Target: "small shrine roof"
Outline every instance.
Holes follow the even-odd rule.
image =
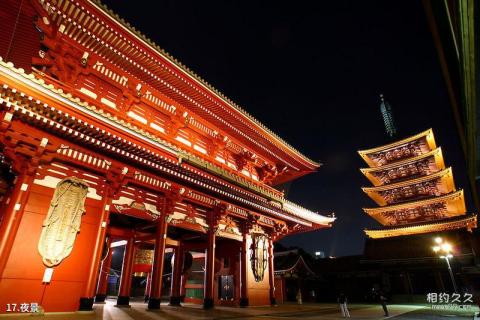
[[[304,271],[308,274],[315,275],[315,274],[311,269],[297,249],[284,252],[278,252],[274,253],[275,259],[274,258],[275,270],[275,274],[280,274],[291,273],[300,271]]]

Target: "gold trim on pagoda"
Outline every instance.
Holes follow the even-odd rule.
[[[476,216],[474,221],[465,217],[466,209],[463,190],[456,190],[451,167],[446,170],[441,148],[436,146],[433,130],[429,129],[411,137],[379,147],[366,150],[359,151],[360,155],[370,167],[359,169],[374,186],[361,188],[380,207],[374,208],[363,208],[364,212],[387,228],[380,230],[364,230],[370,238],[376,238],[432,232],[439,230],[451,228],[456,229],[466,227],[470,229],[476,227]],[[453,221],[464,221],[461,219],[467,219],[465,223],[453,223]]]
[[[445,165],[442,152],[441,147],[439,147],[425,154],[401,161],[380,167],[362,168],[360,170],[370,181],[374,186],[379,186],[387,184],[379,178],[377,177],[381,175],[381,172],[387,172],[393,169],[398,169],[402,167],[407,167],[412,164],[418,163],[422,160],[432,157],[435,164],[435,168],[429,168],[429,174],[435,173],[441,170],[445,169]]]
[[[411,226],[406,226],[397,228],[378,230],[364,230],[367,236],[373,239],[393,237],[409,235],[448,231],[449,230],[461,229],[465,228],[470,232],[477,227],[477,218],[476,214],[471,216],[463,217],[457,220],[443,222],[445,221],[433,222],[419,225]]]
[[[380,167],[384,165],[373,159],[371,155],[384,152],[392,151],[399,148],[405,148],[408,144],[425,139],[425,148],[421,148],[417,151],[424,154],[436,149],[436,145],[432,129],[429,129],[425,131],[418,134],[390,144],[370,149],[357,151],[359,154],[370,167]],[[392,163],[398,162],[396,159]]]
[[[416,195],[414,191],[420,188],[425,189],[429,186],[433,188],[434,194],[430,194],[428,190],[424,190],[424,196],[439,196],[451,193],[456,190],[454,182],[452,168],[448,168],[433,174],[417,178],[396,183],[373,187],[363,187],[362,190],[373,200],[380,206],[386,206],[390,204],[394,204],[397,201],[387,198],[397,192],[400,193],[412,193],[412,198]],[[422,196],[421,192],[418,196]],[[391,203],[391,201],[395,202]]]
[[[427,220],[435,220],[462,215],[466,213],[463,190],[459,190],[457,191],[443,196],[417,201],[404,203],[390,206],[375,208],[364,208],[363,210],[369,215],[383,225],[389,225],[413,223],[418,222],[414,219],[419,217],[420,213],[415,212],[415,208],[423,208],[423,210],[431,215],[423,217]],[[435,212],[434,208],[442,212],[441,213]]]

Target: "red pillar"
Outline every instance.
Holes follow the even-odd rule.
[[[107,296],[108,282],[108,277],[110,272],[112,259],[112,255],[113,251],[110,247],[111,243],[111,237],[108,237],[106,244],[108,249],[108,253],[104,260],[103,260],[97,288],[97,293],[95,299],[95,303],[104,302]]]
[[[243,230],[243,238],[241,246],[240,259],[241,284],[240,299],[240,306],[245,307],[249,305],[248,292],[248,246],[247,242],[248,238],[248,230]]]
[[[170,305],[180,306],[181,298],[180,290],[183,264],[183,259],[184,255],[182,246],[180,245],[174,248],[174,266],[172,274],[171,294],[170,299]]]
[[[109,220],[109,209],[112,199],[110,196],[110,190],[108,187],[104,193],[101,203],[100,212],[100,219],[97,228],[95,241],[92,249],[93,253],[91,262],[87,271],[87,280],[83,295],[80,299],[79,311],[89,311],[93,310],[93,305],[97,282],[97,277],[100,266],[103,247],[105,243],[106,231]]]
[[[270,293],[270,297],[271,305],[276,305],[275,291],[274,278],[274,262],[273,245],[273,241],[271,238],[269,241],[268,253],[269,259],[268,268],[269,266],[269,279]]]
[[[208,238],[207,243],[207,247],[205,256],[206,264],[205,276],[204,285],[204,302],[203,307],[206,309],[212,308],[214,305],[214,286],[215,248],[215,243],[216,237],[214,228],[211,223],[207,236]]]
[[[17,176],[14,186],[9,197],[8,203],[5,207],[0,224],[0,279],[1,279],[9,257],[23,214],[23,213],[34,178],[34,173],[31,174],[23,173]]]
[[[163,275],[164,255],[166,238],[167,224],[165,220],[167,218],[163,215],[158,219],[160,220],[157,225],[157,228],[155,242],[154,258],[152,270],[152,279],[151,290],[149,299],[148,304],[148,309],[159,309],[160,307],[162,286]]]
[[[116,306],[123,307],[129,306],[129,302],[131,289],[132,274],[134,258],[135,246],[134,239],[133,237],[128,239],[125,250],[122,268],[119,291],[117,302]]]

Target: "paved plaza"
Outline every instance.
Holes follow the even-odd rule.
[[[73,319],[84,320],[104,319],[109,320],[177,320],[236,319],[262,319],[266,320],[303,319],[342,319],[338,306],[334,304],[285,304],[274,307],[257,307],[241,308],[219,307],[209,310],[204,310],[199,306],[187,304],[181,307],[173,307],[166,305],[162,305],[161,310],[153,312],[146,310],[146,305],[141,302],[131,302],[131,308],[115,308],[115,300],[109,300],[103,305],[95,305],[95,312],[83,313],[63,313],[49,314],[33,317],[49,320],[69,320]],[[427,307],[419,305],[389,305],[390,316],[385,318],[380,305],[352,304],[349,308],[352,319],[400,319],[404,320],[425,319],[473,319],[473,312],[436,312]],[[1,316],[0,318],[21,319],[32,319],[32,315],[10,314]]]

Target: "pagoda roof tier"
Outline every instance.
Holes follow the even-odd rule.
[[[371,149],[358,151],[360,155],[370,167],[380,167],[384,166],[428,153],[436,148],[436,145],[432,129],[429,129],[418,134],[393,143]]]
[[[375,239],[411,235],[438,232],[460,229],[466,229],[471,232],[473,229],[477,228],[477,218],[476,214],[472,214],[473,215],[455,217],[438,221],[427,223],[421,223],[407,226],[386,228],[377,230],[365,230],[366,235],[370,238]]]
[[[445,167],[441,148],[439,147],[429,152],[409,159],[393,163],[385,166],[359,169],[371,182],[374,186],[378,186],[395,183],[409,179],[430,175],[444,169]]]
[[[123,71],[131,79],[151,87],[177,102],[194,114],[218,128],[220,132],[241,143],[244,148],[267,159],[276,164],[283,173],[275,178],[271,183],[279,184],[314,171],[321,165],[308,158],[290,145],[233,102],[164,51],[113,12],[97,1],[83,0],[73,1],[65,0],[33,0],[36,4],[40,4],[48,18],[48,25],[52,25],[82,49],[102,57]]]
[[[23,69],[16,69],[12,63],[5,63],[0,59],[0,106],[5,109],[4,116],[10,123],[16,118],[29,125],[54,134],[75,144],[82,145],[120,161],[132,163],[149,171],[195,187],[202,191],[278,218],[284,219],[304,227],[319,228],[329,226],[336,218],[324,216],[304,208],[276,195],[248,184],[233,183],[222,177],[214,175],[182,162],[183,152],[155,136],[144,131],[131,124],[119,120],[103,110],[82,101],[70,93],[66,93],[32,74],[26,74]],[[57,150],[60,154],[77,155],[76,162],[91,158],[85,154],[67,149]]]
[[[429,198],[444,195],[455,191],[455,187],[452,170],[450,167],[439,172],[413,179],[386,185],[374,187],[365,187],[361,189],[380,206],[391,205],[408,201],[417,200],[423,198]]]
[[[466,212],[463,189],[441,196],[423,200],[376,208],[364,208],[363,210],[369,215],[383,225],[388,226],[402,225],[407,224],[431,221],[455,216],[464,215]]]

